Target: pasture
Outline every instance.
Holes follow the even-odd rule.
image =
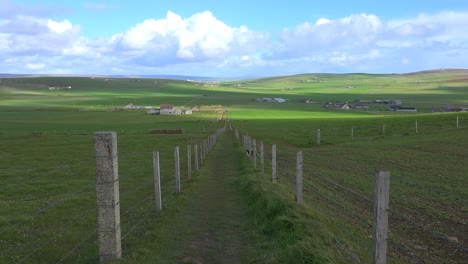
[[[325,74],[309,74],[249,80],[223,82],[218,86],[205,86],[194,82],[140,78],[56,77],[7,78],[0,80],[0,248],[0,262],[42,263],[59,262],[89,263],[97,260],[93,138],[93,131],[114,131],[118,132],[119,170],[121,181],[121,202],[123,243],[131,254],[150,254],[144,244],[147,238],[136,240],[152,223],[146,221],[132,229],[152,206],[152,151],[160,150],[162,159],[163,193],[168,198],[168,208],[176,207],[184,197],[173,194],[173,148],[180,145],[182,158],[187,145],[197,143],[223,124],[216,122],[217,112],[208,110],[180,116],[150,116],[139,110],[121,111],[120,108],[130,103],[143,106],[157,106],[168,103],[184,108],[206,105],[224,105],[233,126],[241,132],[245,132],[269,145],[278,144],[282,177],[277,184],[285,189],[280,194],[290,201],[295,151],[302,150],[305,155],[306,210],[322,221],[321,226],[338,242],[333,249],[343,258],[369,263],[371,243],[369,227],[372,211],[373,173],[377,168],[391,171],[390,204],[391,209],[389,258],[396,263],[420,262],[463,263],[467,258],[468,181],[466,151],[468,144],[468,116],[466,112],[450,113],[431,113],[432,109],[450,105],[468,107],[468,84],[465,71],[443,71],[411,75]],[[323,107],[323,102],[345,102],[354,100],[401,100],[405,106],[417,106],[419,113],[412,114],[387,111],[387,106],[374,106],[368,110],[332,110]],[[148,132],[155,129],[184,129],[182,135],[152,135]],[[253,99],[266,97],[290,99],[284,103],[257,102]],[[48,86],[72,86],[70,90],[49,91]],[[315,132],[321,128],[322,143],[317,145]],[[325,251],[330,249],[310,247],[310,251]],[[303,103],[307,99],[314,100],[311,104]],[[273,190],[279,186],[266,185]]]

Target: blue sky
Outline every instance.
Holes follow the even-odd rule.
[[[468,68],[468,2],[464,0],[411,0],[377,1],[369,0],[349,1],[345,0],[311,1],[290,0],[286,1],[244,0],[230,1],[208,0],[108,1],[68,1],[44,0],[40,1],[24,0],[0,0],[0,72],[6,73],[61,74],[121,74],[125,75],[160,74],[194,75],[228,77],[241,76],[262,76],[317,72],[358,72],[381,73],[405,72],[439,68]]]

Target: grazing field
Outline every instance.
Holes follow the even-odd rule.
[[[224,123],[216,121],[219,110],[203,110],[192,115],[172,116],[148,116],[141,110],[121,111],[126,104],[157,107],[161,104],[170,104],[187,109],[193,106],[221,105],[233,127],[264,142],[269,154],[271,144],[278,144],[280,178],[277,185],[262,185],[269,191],[284,186],[284,192],[277,192],[293,203],[292,190],[296,150],[304,151],[305,189],[305,210],[319,219],[321,228],[336,242],[333,249],[304,247],[312,252],[336,250],[337,262],[344,260],[367,263],[371,260],[373,177],[375,170],[388,170],[391,174],[390,199],[390,231],[389,260],[396,263],[464,263],[468,258],[468,187],[467,160],[468,136],[468,116],[466,112],[432,113],[432,109],[447,106],[468,107],[467,71],[443,71],[431,73],[402,75],[332,74],[311,74],[226,82],[215,85],[173,80],[66,77],[5,78],[0,80],[0,247],[0,263],[97,262],[93,137],[93,131],[117,131],[118,140],[123,246],[127,247],[126,254],[147,254],[150,249],[144,247],[145,239],[137,239],[153,221],[140,222],[152,207],[152,151],[160,150],[162,159],[163,191],[168,207],[176,207],[182,197],[174,195],[173,172],[173,148],[180,145],[182,157],[186,157],[186,145],[198,143]],[[404,106],[418,107],[418,113],[398,113],[388,110],[388,105],[372,104],[367,110],[338,110],[323,107],[324,102],[351,102],[355,100],[401,100]],[[158,129],[183,129],[180,135],[153,135],[148,132]],[[255,98],[286,98],[284,103],[256,102]],[[48,90],[50,86],[72,86],[66,90]],[[316,130],[321,130],[321,142],[317,145]],[[297,221],[303,223],[310,221],[299,217]],[[183,169],[187,159],[181,159]],[[304,234],[314,234],[313,230],[308,230]],[[150,215],[158,219],[158,212]]]

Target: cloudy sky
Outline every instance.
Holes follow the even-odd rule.
[[[395,73],[441,68],[468,68],[468,0],[397,0],[387,1],[365,0],[328,0],[324,1],[302,0],[238,0],[234,1],[206,0],[138,0],[132,1],[116,0],[112,1],[12,0],[0,0],[0,73],[61,74],[120,74],[125,75],[166,74],[223,77],[254,76],[265,76],[317,72],[343,73],[348,72]]]

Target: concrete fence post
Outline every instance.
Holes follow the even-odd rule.
[[[180,166],[179,151],[179,147],[177,146],[176,145],[174,153],[175,157],[175,184],[176,182],[175,187],[176,193],[178,193],[181,191],[180,180]]]
[[[264,143],[262,142],[260,142],[260,170],[263,175],[264,171],[264,163],[265,165],[264,160]]]
[[[204,149],[203,147],[204,153],[203,152],[204,157],[204,159],[205,161],[207,156],[208,150],[208,146],[207,141],[208,140],[204,139],[203,143],[204,145]]]
[[[118,168],[117,135],[115,132],[95,132],[94,137],[95,165],[96,179],[97,218],[97,228],[99,248],[99,255],[100,263],[114,261],[122,257],[121,242],[120,213],[119,182]]]
[[[194,159],[195,163],[195,171],[197,171],[198,173],[199,167],[199,158],[198,149],[198,145],[197,143],[194,147],[194,151],[195,157]]]
[[[253,139],[252,144],[253,154],[252,152],[253,156],[253,161],[254,167],[256,170],[257,166],[257,154],[256,139]]]
[[[374,214],[373,239],[373,264],[383,264],[387,263],[387,257],[386,259],[387,251],[388,227],[388,215],[389,195],[389,191],[390,173],[385,171],[380,171],[376,173],[375,180]]]
[[[248,143],[248,154],[250,159],[252,159],[252,140],[251,136],[249,136],[247,137]]]
[[[204,141],[205,146],[204,149],[204,157],[206,160],[209,151],[208,146],[209,148],[208,144],[208,140],[206,138]]]
[[[156,210],[161,211],[162,209],[161,191],[160,170],[159,156],[159,152],[153,152],[153,160],[154,180],[155,201]]]
[[[316,141],[317,145],[320,145],[321,143],[321,130],[319,129],[317,129],[316,134]]]
[[[203,146],[204,146],[203,142],[200,142],[200,166],[203,166],[204,159],[203,156]]]
[[[192,175],[192,167],[191,163],[192,159],[191,150],[191,145],[188,145],[187,148],[187,167],[188,179],[190,182]]]
[[[303,155],[302,151],[298,151],[300,152],[297,152],[296,163],[296,201],[298,204],[302,204],[303,202]]]
[[[276,144],[273,144],[272,147],[272,182],[276,182],[277,177],[276,172]]]

